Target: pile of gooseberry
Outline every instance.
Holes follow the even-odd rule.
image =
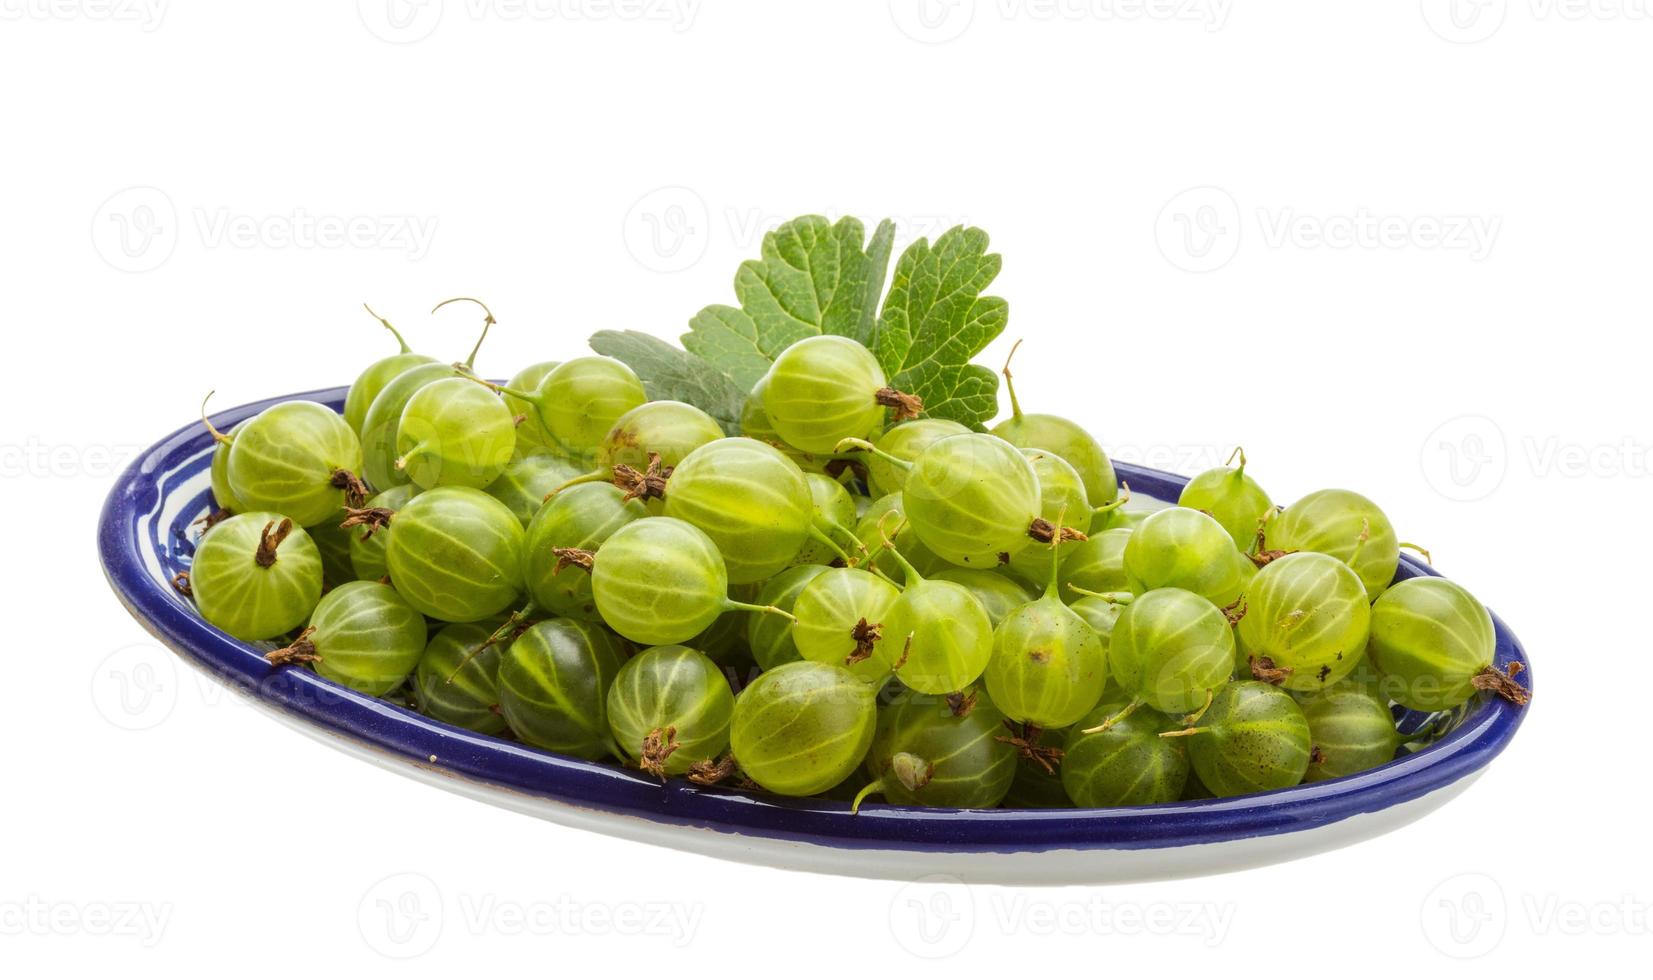
[[[214,437],[210,474],[216,506],[177,585],[223,633],[262,645],[273,670],[304,670],[468,730],[645,774],[789,796],[919,807],[1111,807],[1241,795],[1350,775],[1389,762],[1414,740],[1396,729],[1403,709],[1449,716],[1477,696],[1526,701],[1515,663],[1496,669],[1494,622],[1470,592],[1440,577],[1396,578],[1401,542],[1380,507],[1350,490],[1319,490],[1281,509],[1248,472],[1243,454],[1190,480],[1174,506],[1126,508],[1130,495],[1097,439],[1070,420],[1021,410],[986,432],[924,414],[921,400],[891,388],[873,353],[854,340],[822,334],[787,347],[749,396],[736,435],[693,404],[656,399],[627,365],[598,355],[529,365],[504,385],[480,378],[472,368],[401,350],[368,366],[349,389],[342,414],[312,401],[284,401]]]

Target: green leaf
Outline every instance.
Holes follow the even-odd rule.
[[[1001,269],[1000,255],[987,253],[988,235],[980,229],[958,226],[938,236],[933,248],[925,238],[912,243],[899,258],[878,325],[874,349],[893,387],[923,399],[927,416],[954,420],[979,428],[997,412],[998,377],[991,369],[968,363],[1002,332],[1008,320],[1008,304],[1001,298],[981,295]]]
[[[640,377],[650,400],[677,400],[696,406],[714,418],[729,435],[737,434],[746,391],[735,384],[730,377],[695,354],[683,351],[660,339],[637,331],[604,330],[592,335],[588,344],[597,353],[615,358],[628,365]]]
[[[844,335],[871,347],[877,327],[876,312],[896,229],[892,221],[883,221],[863,248],[864,226],[857,219],[845,217],[834,224],[824,217],[811,215],[790,220],[764,236],[760,258],[742,263],[734,282],[739,308],[721,305],[708,306],[690,320],[690,331],[681,338],[685,348],[727,375],[735,385],[748,392],[767,371],[777,355],[797,340],[822,333]]]

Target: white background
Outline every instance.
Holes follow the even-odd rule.
[[[1597,974],[1649,958],[1645,735],[1650,461],[1647,367],[1649,17],[1644,3],[1499,0],[1383,4],[976,0],[779,3],[660,0],[224,3],[0,1],[0,262],[9,367],[4,399],[7,798],[0,808],[0,958],[10,976],[116,969],[127,975],[343,976],[402,955],[417,976],[712,975],[738,969],[835,978],[867,970],[976,976],[1311,971],[1370,977],[1452,966]],[[748,868],[578,833],[470,802],[360,764],[272,723],[163,654],[109,594],[93,556],[93,520],[112,478],[137,449],[190,418],[209,387],[221,406],[346,381],[390,344],[357,304],[369,300],[430,354],[462,356],[476,324],[467,312],[425,313],[447,295],[484,296],[501,321],[478,364],[488,374],[577,353],[595,328],[635,328],[674,338],[701,305],[730,301],[733,270],[775,222],[806,211],[899,219],[902,243],[965,220],[991,232],[1012,324],[985,361],[1025,336],[1018,375],[1025,404],[1089,422],[1118,456],[1193,473],[1243,442],[1257,477],[1283,502],[1323,485],[1360,488],[1514,625],[1534,653],[1539,695],[1519,739],[1460,801],[1391,836],[1310,860],[1222,877],[1129,887],[959,892],[939,932],[918,935],[900,886]],[[409,944],[390,942],[379,901],[425,915]],[[645,913],[644,930],[607,924]]]

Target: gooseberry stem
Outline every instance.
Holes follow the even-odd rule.
[[[1208,689],[1205,701],[1198,711],[1186,715],[1182,720],[1184,725],[1191,726],[1196,724],[1203,716],[1208,711],[1214,700],[1214,689]]]
[[[846,566],[854,567],[856,562],[826,531],[812,523],[808,530],[809,537],[825,546],[837,557],[845,562]],[[834,522],[831,527],[841,527]]]
[[[372,310],[370,306],[364,302],[363,307],[367,312],[381,323],[383,327],[392,333],[400,347],[399,353],[405,354],[413,352],[401,334],[389,321]]]
[[[833,520],[823,517],[824,531],[839,534],[850,540],[859,554],[861,560],[865,560],[869,554],[868,548],[852,530]],[[856,560],[840,552],[840,556],[852,565],[857,564]]]
[[[431,310],[432,314],[451,303],[458,302],[468,302],[476,304],[483,309],[485,316],[482,332],[478,339],[469,356],[463,363],[467,369],[474,369],[474,362],[480,348],[488,333],[490,327],[497,322],[487,305],[480,300],[470,297],[455,297],[440,302]]]
[[[860,806],[868,796],[878,793],[882,793],[884,788],[884,780],[880,778],[868,784],[860,790],[851,802],[850,811],[852,815],[858,814]]]
[[[1011,405],[1013,418],[1020,419],[1024,416],[1016,395],[1013,383],[1013,378],[1010,368],[1011,362],[1022,343],[1022,339],[1018,339],[1012,346],[1001,372],[1006,382],[1006,386]]]
[[[1237,456],[1239,464],[1233,476],[1237,477],[1244,472],[1246,464],[1246,458],[1243,446],[1237,445],[1225,461],[1224,466],[1232,465]]]
[[[852,437],[841,440],[832,450],[835,455],[844,453],[846,445],[864,452],[870,452],[892,465],[904,470],[911,470],[912,462],[895,456],[879,448],[869,441],[864,439]]]
[[[1164,732],[1160,733],[1159,737],[1164,738],[1181,737],[1194,735],[1204,733],[1210,730],[1208,727],[1191,727],[1180,730]]]
[[[531,600],[519,610],[513,612],[500,627],[491,634],[479,645],[468,653],[448,676],[444,683],[451,684],[462,670],[475,658],[491,646],[499,642],[539,609],[537,604]]]
[[[1131,497],[1131,490],[1128,481],[1121,481],[1119,494],[1111,501],[1092,510],[1092,518],[1115,511],[1130,501]]]
[[[208,402],[216,391],[209,391],[202,401],[200,411],[202,421],[216,443],[230,444],[232,439],[218,430],[211,422],[207,416],[206,407]]]
[[[1072,591],[1085,596],[1099,598],[1116,605],[1129,605],[1136,597],[1131,592],[1099,592],[1086,589],[1070,582],[1065,586]]]
[[[1362,530],[1358,536],[1355,548],[1346,563],[1352,568],[1356,564],[1370,537],[1370,520],[1362,517]]]
[[[543,500],[548,501],[559,493],[576,485],[595,482],[603,482],[608,473],[601,469],[596,469],[570,479],[557,486],[544,496]]]
[[[1427,548],[1410,542],[1399,542],[1397,546],[1403,548],[1414,551],[1423,556],[1426,563],[1432,565],[1433,561],[1431,553]]]
[[[723,607],[727,611],[746,611],[778,615],[796,624],[796,618],[793,614],[774,606],[767,606],[741,602],[727,599]]]
[[[1144,703],[1141,699],[1133,699],[1125,708],[1106,720],[1101,725],[1091,728],[1082,730],[1082,734],[1092,734],[1104,732],[1129,716]]]
[[[902,572],[902,588],[911,587],[924,580],[919,572],[895,547],[891,536],[885,524],[891,516],[899,516],[899,511],[891,510],[886,512],[880,517],[877,529],[881,540],[880,553],[892,556],[898,564]],[[906,523],[905,517],[901,516],[894,533],[899,534]]]

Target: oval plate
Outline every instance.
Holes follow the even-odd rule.
[[[1478,697],[1454,729],[1421,751],[1358,775],[1245,797],[1114,809],[946,810],[869,805],[853,816],[843,802],[789,799],[652,778],[615,766],[569,758],[445,725],[399,706],[351,691],[304,669],[270,668],[258,647],[237,641],[207,624],[169,584],[174,574],[188,568],[195,536],[190,524],[211,510],[209,464],[213,441],[201,424],[193,422],[146,450],[117,481],[100,516],[99,555],[112,588],[137,621],[187,662],[298,730],[360,758],[455,792],[571,826],[728,859],[835,874],[907,879],[933,874],[982,883],[1098,883],[1170,878],[1227,871],[1306,856],[1384,833],[1429,812],[1462,791],[1511,740],[1525,712],[1501,699]],[[1138,496],[1174,501],[1187,478],[1134,466],[1117,466]],[[220,412],[211,419],[221,432],[281,400],[311,399],[340,410],[346,388],[332,388],[271,399]],[[1527,659],[1518,641],[1496,616],[1498,667]],[[1398,578],[1437,573],[1403,555]],[[1415,715],[1401,718],[1403,730],[1424,720]]]

